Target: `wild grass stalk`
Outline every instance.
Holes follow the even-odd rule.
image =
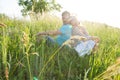
[[[52,53],[52,55],[50,57],[41,70],[38,76],[39,79],[41,76],[41,75],[50,61],[52,60],[57,53],[64,45],[60,46],[57,50],[54,51],[56,52]]]
[[[7,29],[3,27],[2,30],[3,34],[2,35],[2,39],[1,43],[2,47],[2,59],[4,70],[4,72],[6,80],[9,80],[9,71],[8,67],[7,63],[8,65],[7,58],[7,53],[8,49],[7,51],[9,38],[8,36]],[[6,27],[7,27],[7,26],[6,25]]]
[[[120,56],[120,39],[119,32],[120,34],[120,29],[113,28],[104,24],[91,23],[87,22],[84,23],[90,34],[90,35],[94,35],[99,37],[100,39],[100,43],[98,49],[95,53],[88,56],[83,57],[83,58],[78,56],[76,52],[70,52],[68,49],[62,50],[59,48],[53,47],[49,48],[48,46],[45,46],[45,42],[38,44],[34,44],[36,43],[35,39],[33,35],[40,31],[51,30],[53,30],[57,28],[61,25],[60,21],[51,22],[48,20],[44,20],[31,22],[27,22],[19,21],[15,19],[13,20],[4,18],[0,18],[0,21],[5,23],[10,26],[8,27],[10,28],[4,27],[0,27],[0,57],[1,55],[0,60],[2,62],[0,65],[0,79],[3,80],[8,77],[9,80],[29,80],[34,78],[32,77],[37,77],[42,80],[44,79],[53,80],[76,80],[74,79],[80,80],[89,79],[87,80],[100,79],[106,79],[109,74],[110,77],[111,75],[113,80],[119,80],[120,78],[119,69],[120,67],[117,65],[116,69],[106,69],[111,66],[108,66],[114,64],[115,59]],[[21,42],[21,37],[22,35],[23,43],[21,43]],[[2,74],[2,72],[6,73],[7,74]],[[26,26],[29,26],[27,30]],[[10,67],[9,69],[8,65],[9,63]],[[85,70],[89,70],[90,71],[83,71]],[[108,71],[113,70],[110,72]],[[104,74],[102,73],[105,72]]]
[[[32,80],[32,75],[30,61],[30,57],[29,59],[30,56],[29,51],[32,45],[30,42],[29,35],[29,28],[26,27],[25,30],[25,32],[23,32],[23,36],[22,40],[24,47],[24,49],[26,56],[28,69],[30,78],[30,80]]]
[[[116,75],[120,74],[120,58],[118,58],[114,64],[110,66],[108,66],[107,70],[106,70],[102,73],[94,78],[94,80],[99,80],[97,79],[101,80],[108,79],[114,80],[111,78]]]

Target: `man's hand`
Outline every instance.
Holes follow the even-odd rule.
[[[35,35],[37,36],[46,35],[48,34],[44,32],[40,32]]]

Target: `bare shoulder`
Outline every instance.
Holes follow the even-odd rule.
[[[79,26],[80,29],[85,30],[87,29],[83,26]]]

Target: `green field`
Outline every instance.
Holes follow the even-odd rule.
[[[79,57],[77,53],[72,49],[69,49],[63,46],[61,47],[56,46],[52,47],[49,46],[45,44],[45,40],[43,40],[39,43],[37,43],[35,34],[40,31],[53,30],[55,30],[59,28],[62,24],[61,20],[60,20],[56,18],[51,18],[38,21],[33,21],[29,22],[27,21],[14,19],[10,19],[4,16],[0,16],[0,22],[5,24],[7,25],[6,27],[0,26],[0,80],[52,80],[120,80],[120,74],[119,76],[120,70],[120,62],[119,58],[120,54],[120,29],[116,28],[114,28],[105,24],[103,24],[91,22],[86,21],[82,22],[87,29],[89,31],[90,35],[98,36],[100,38],[100,42],[98,50],[90,55],[86,55],[85,57]]]

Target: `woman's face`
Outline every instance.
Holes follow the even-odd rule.
[[[73,20],[69,23],[73,26],[77,25],[76,24],[74,20]]]
[[[73,26],[78,26],[79,22],[78,23],[77,19],[72,19],[74,20],[71,20],[70,24]]]

